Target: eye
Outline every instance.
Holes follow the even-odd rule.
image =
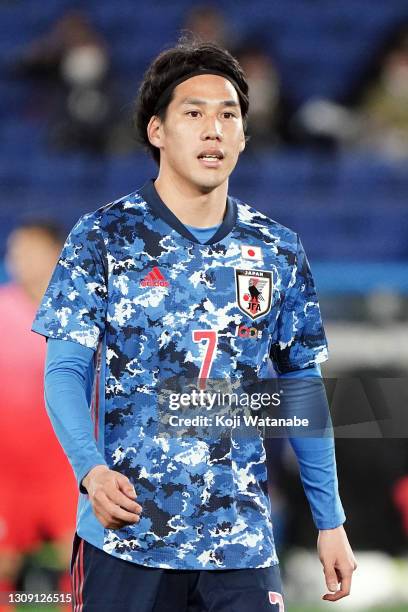
[[[223,117],[226,119],[234,118],[237,116],[233,113],[228,111],[224,111],[226,112],[223,112]]]
[[[190,110],[192,111],[187,111],[186,115],[188,115],[192,117],[193,118],[198,118],[200,116],[200,112],[196,110]]]

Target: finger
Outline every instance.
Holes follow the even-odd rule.
[[[118,487],[122,492],[122,493],[133,500],[137,497],[136,492],[134,487],[127,477],[120,475],[121,476],[117,481]]]
[[[106,495],[108,499],[119,506],[124,507],[126,510],[140,514],[143,508],[135,501],[136,494],[133,486],[126,477],[120,475],[119,479],[113,479],[106,483],[103,491],[100,495]],[[133,492],[132,496],[126,495],[123,490],[131,491]],[[119,488],[121,485],[122,489]]]
[[[138,503],[130,499],[120,491],[116,489],[116,490],[107,492],[108,499],[115,504],[132,513],[141,514],[142,508]]]
[[[106,528],[117,529],[121,527],[122,526],[119,521],[116,521],[112,520],[108,513],[101,511],[103,512],[97,511],[95,509],[95,515],[99,522]]]
[[[110,520],[106,519],[99,519],[102,524],[105,528],[116,530],[121,528],[125,526],[124,522]]]
[[[105,494],[98,502],[95,506],[99,513],[107,517],[109,521],[113,520],[117,520],[122,521],[126,524],[132,524],[138,522],[140,518],[139,514],[129,512],[121,508],[120,505],[116,504],[109,499]]]
[[[339,581],[335,570],[332,566],[331,568],[324,567],[324,571],[327,589],[332,592],[336,592],[338,589],[338,585]]]
[[[346,594],[343,596],[349,595],[351,590],[352,574],[346,573],[344,573],[341,582],[341,590]]]
[[[105,528],[116,529],[120,529],[123,525],[119,522],[121,521],[115,521],[110,518],[107,514],[104,514],[96,513],[96,517]]]
[[[329,601],[336,601],[349,595],[351,588],[351,581],[352,577],[349,573],[348,575],[343,576],[341,582],[340,589],[333,593],[325,594],[322,599]]]
[[[108,500],[105,494],[100,494],[98,498],[92,505],[94,514],[98,520],[103,526],[104,528],[117,529],[129,524],[129,520],[120,520],[113,517],[112,514],[115,510],[116,506]],[[132,517],[136,517],[139,519],[138,515],[133,514]],[[133,522],[139,522],[137,520]]]
[[[337,601],[342,598],[346,597],[349,593],[344,593],[341,589],[336,592],[337,593],[332,593],[326,594],[321,598],[326,601],[330,601],[334,602]]]
[[[110,526],[114,521],[112,518],[111,512],[113,508],[109,503],[107,499],[104,499],[103,503],[99,502],[94,505],[93,509],[96,516],[101,523],[106,527]]]
[[[113,507],[110,514],[113,519],[122,521],[127,524],[132,524],[137,523],[140,519],[140,515],[132,512],[128,512],[116,504],[112,504]]]
[[[341,585],[342,579],[342,571],[341,573],[340,569],[336,568],[337,583]]]

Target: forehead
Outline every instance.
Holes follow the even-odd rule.
[[[198,98],[207,101],[212,101],[217,102],[228,100],[233,100],[239,104],[239,99],[236,89],[228,79],[219,75],[204,74],[192,77],[181,83],[174,89],[173,97],[173,101],[177,103],[182,103],[187,98]]]

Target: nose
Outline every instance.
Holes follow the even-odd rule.
[[[221,123],[218,118],[219,117],[213,116],[214,117],[209,116],[206,120],[202,133],[201,138],[203,140],[215,140],[222,141],[222,127]]]

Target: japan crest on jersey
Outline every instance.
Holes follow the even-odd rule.
[[[260,317],[268,313],[271,308],[273,283],[272,276],[272,272],[266,271],[255,270],[235,269],[237,302],[240,310],[253,319]]]

